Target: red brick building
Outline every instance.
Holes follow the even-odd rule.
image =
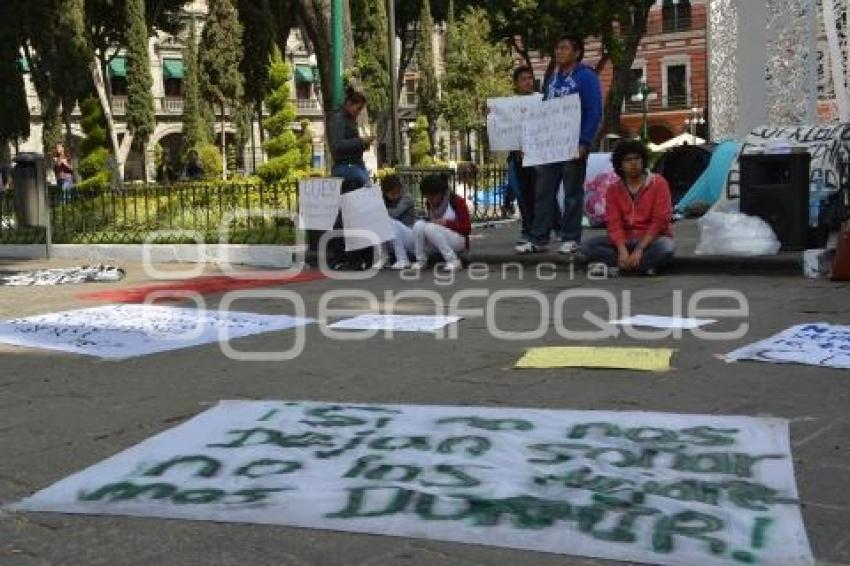
[[[690,119],[697,118],[694,131],[699,137],[705,137],[706,128],[705,123],[708,93],[707,34],[707,0],[660,0],[650,14],[647,33],[641,43],[632,67],[634,82],[632,95],[638,95],[640,81],[645,80],[649,90],[647,98],[647,118],[650,142],[661,143],[686,131],[691,132]],[[631,97],[624,104],[621,125],[625,135],[640,136],[643,122],[643,103],[639,96]],[[591,39],[587,42],[585,62],[593,68],[600,58],[600,43]],[[608,92],[612,79],[611,63],[605,65],[600,75],[604,93]],[[534,62],[536,77],[543,77],[549,59],[541,59]]]

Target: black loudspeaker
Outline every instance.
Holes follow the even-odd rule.
[[[740,208],[743,213],[762,218],[771,226],[780,242],[784,251],[797,251],[806,249],[809,235],[809,205],[810,153],[799,153],[742,155],[740,159]]]

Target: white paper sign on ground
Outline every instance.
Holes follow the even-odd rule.
[[[332,230],[340,208],[340,195],[342,179],[338,178],[313,178],[299,180],[299,227],[303,230]]]
[[[120,359],[179,349],[267,332],[283,330],[312,323],[312,319],[296,318],[284,315],[269,316],[250,313],[143,305],[121,304],[47,314],[0,322],[0,343],[94,356],[106,359]]]
[[[530,166],[567,161],[577,157],[581,118],[581,108],[579,95],[575,94],[541,102],[529,115],[528,119],[524,122],[522,132],[523,166]]]
[[[487,128],[489,147],[492,151],[510,151],[522,149],[522,135],[523,125],[529,114],[539,105],[542,98],[542,94],[536,93],[531,95],[495,98],[488,99],[487,104],[489,111],[487,118]]]
[[[341,200],[343,225],[345,233],[345,251],[355,250],[373,246],[377,243],[392,240],[394,236],[390,219],[380,189],[374,186],[369,186],[342,195]],[[375,236],[371,239],[365,236],[362,232],[370,232]]]
[[[330,325],[328,328],[350,330],[421,332],[436,332],[447,325],[455,323],[462,319],[458,316],[397,315],[375,314],[367,314],[339,321]]]
[[[311,402],[226,401],[187,422],[42,490],[13,508],[28,511],[124,515],[285,525],[483,544],[635,562],[701,566],[737,563],[794,566],[813,564],[798,504],[786,421],[777,419],[648,413],[402,405],[348,405]]]
[[[682,329],[691,330],[717,322],[715,319],[704,319],[672,317],[649,315],[637,315],[623,319],[609,322],[609,324],[615,325],[649,327],[664,329]]]
[[[850,369],[850,326],[842,326],[825,323],[809,323],[795,326],[771,337],[736,350],[726,355],[726,359],[730,361],[748,360],[778,363],[792,363],[842,369]]]

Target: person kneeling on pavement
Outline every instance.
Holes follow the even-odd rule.
[[[588,273],[596,276],[615,275],[621,271],[653,275],[661,267],[672,259],[674,251],[673,235],[671,225],[672,202],[668,183],[663,177],[648,171],[648,152],[642,141],[628,140],[617,144],[612,157],[614,170],[620,178],[619,182],[609,188],[606,198],[606,226],[608,234],[588,240],[582,244],[582,252],[588,262]]]
[[[381,181],[381,188],[384,202],[391,220],[394,237],[387,245],[393,252],[395,262],[389,267],[394,270],[401,270],[409,268],[410,264],[408,255],[413,252],[413,234],[412,227],[416,221],[415,204],[412,198],[405,192],[399,175],[392,174],[384,177]]]
[[[426,268],[429,253],[434,250],[438,251],[445,262],[445,269],[452,271],[462,270],[462,264],[457,254],[468,248],[468,240],[471,229],[470,213],[463,198],[451,192],[447,175],[429,175],[424,177],[420,185],[420,192],[426,200],[428,216],[426,220],[418,220],[413,227],[413,237],[416,262],[413,266],[414,270]]]

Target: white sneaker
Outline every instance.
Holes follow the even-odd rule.
[[[397,271],[405,270],[410,268],[410,262],[405,260],[399,260],[389,266],[389,269]]]
[[[594,279],[611,278],[615,278],[619,276],[619,269],[616,267],[611,267],[603,263],[592,263],[587,265],[587,276]]]
[[[560,247],[558,251],[562,254],[569,255],[574,254],[579,251],[580,247],[577,241],[565,241]]]
[[[456,258],[445,263],[443,267],[445,271],[454,272],[459,271],[463,269],[463,266],[461,260]]]
[[[545,248],[540,247],[530,242],[524,242],[526,243],[519,244],[514,247],[515,251],[520,254],[528,254],[537,253],[545,251]]]
[[[416,271],[420,271],[425,269],[426,267],[426,263],[422,261],[415,261],[409,268]]]

